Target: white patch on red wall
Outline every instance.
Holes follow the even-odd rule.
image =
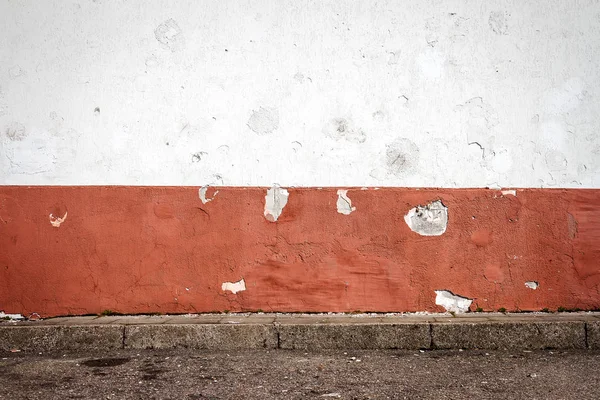
[[[448,220],[448,210],[441,201],[437,200],[424,206],[418,206],[412,209],[405,215],[404,220],[411,230],[423,236],[440,236],[446,231]]]
[[[279,185],[275,184],[272,188],[268,189],[267,193],[265,197],[265,204],[264,215],[267,220],[272,222],[276,222],[281,214],[288,201],[289,194],[287,190],[280,187]]]
[[[347,195],[348,190],[341,189],[337,191],[338,198],[336,204],[338,213],[345,214],[343,215],[348,215],[355,211],[356,207],[352,206],[352,201]]]
[[[7,314],[3,311],[0,311],[0,319],[15,320],[23,320],[24,318],[24,316],[20,314]]]
[[[215,190],[210,197],[207,197],[207,193],[209,188],[208,184],[204,186],[202,186],[199,190],[199,197],[203,204],[205,204],[213,200],[219,192],[218,190]]]
[[[237,294],[238,292],[245,291],[246,287],[244,279],[239,280],[241,281],[235,282],[226,282],[222,283],[222,291],[229,291],[234,294]]]
[[[539,283],[535,281],[527,281],[526,283],[525,281],[525,286],[530,289],[535,290],[539,287]]]
[[[54,216],[51,212],[51,214],[49,214],[49,219],[52,226],[57,228],[66,220],[67,216],[67,212],[61,217]]]
[[[468,311],[471,304],[473,300],[468,298],[453,294],[452,292],[445,290],[435,290],[436,295],[435,304],[443,307],[449,312],[460,313],[464,313]]]

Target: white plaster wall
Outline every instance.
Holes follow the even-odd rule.
[[[600,187],[600,5],[598,1],[549,0],[481,1],[272,1],[194,1],[16,1],[0,0],[0,184],[240,185],[293,186]]]

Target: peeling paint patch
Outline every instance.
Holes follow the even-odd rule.
[[[26,129],[24,125],[16,122],[12,122],[6,129],[5,134],[9,140],[14,141],[21,141],[27,136]]]
[[[259,110],[253,110],[251,115],[246,125],[254,132],[259,135],[264,135],[269,134],[275,131],[279,126],[279,113],[278,109],[274,108],[264,107],[260,107]]]
[[[351,200],[347,195],[348,190],[343,190],[341,189],[337,191],[338,198],[337,201],[337,212],[346,215],[350,214],[357,209],[354,206],[353,208]]]
[[[516,191],[517,190],[502,190],[501,192],[503,196],[510,195],[517,197],[515,196],[517,196]]]
[[[16,65],[9,69],[9,77],[12,79],[14,79],[19,77],[25,75],[25,71],[18,65]]]
[[[536,281],[528,281],[526,282],[525,283],[525,287],[529,288],[530,289],[535,290],[539,287],[539,283]]]
[[[510,15],[507,11],[494,11],[489,14],[488,22],[489,26],[493,32],[499,35],[506,35],[508,32],[508,23]]]
[[[32,321],[40,320],[42,319],[40,315],[38,313],[34,312],[27,317],[27,320]],[[19,314],[14,314],[12,315],[17,315],[23,317]]]
[[[239,292],[247,290],[246,289],[246,287],[244,279],[239,280],[241,281],[235,282],[224,282],[222,285],[222,291],[229,291],[235,294]]]
[[[469,308],[473,300],[468,298],[453,294],[452,292],[445,290],[435,290],[436,295],[435,304],[444,307],[448,312],[463,313],[469,311]]]
[[[50,214],[49,215],[50,222],[53,227],[60,227],[61,224],[66,220],[67,216],[67,212],[66,211],[64,215],[61,219],[61,217],[55,217],[52,213]]]
[[[279,185],[275,184],[272,188],[268,189],[267,193],[265,197],[265,204],[264,215],[267,220],[273,222],[277,221],[288,201],[289,194],[286,189],[282,189]]]
[[[0,311],[0,319],[17,320],[21,320],[26,319],[20,314],[7,314],[3,311]]]
[[[419,163],[419,157],[420,151],[418,146],[410,140],[406,138],[399,138],[394,141],[386,145],[385,160],[385,164],[389,173],[396,176],[401,177],[407,176],[415,171]]]
[[[358,127],[356,127],[351,119],[341,118],[335,118],[330,120],[323,129],[325,135],[337,141],[342,140],[342,139],[353,143],[363,143],[366,141],[367,137],[364,131]]]
[[[568,168],[568,162],[564,154],[559,151],[555,150],[549,150],[545,155],[545,159],[546,165],[550,171],[562,171]]]
[[[206,197],[209,186],[210,185],[204,185],[206,186],[202,186],[199,190],[199,197],[203,204],[205,204],[213,200],[219,192],[217,189],[213,194],[212,197]]]
[[[423,236],[440,236],[446,231],[448,220],[448,214],[447,207],[439,200],[437,200],[425,206],[418,206],[410,210],[403,218],[411,230]]]
[[[154,32],[157,41],[166,48],[171,50],[173,52],[180,50],[184,47],[185,43],[181,28],[178,26],[177,22],[173,19],[169,19],[157,27]]]

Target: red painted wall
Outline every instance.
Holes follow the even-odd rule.
[[[266,188],[221,188],[212,202],[202,204],[194,187],[20,187],[0,186],[0,308],[6,312],[47,316],[98,313],[108,309],[123,313],[173,313],[229,311],[444,311],[435,304],[435,290],[446,290],[473,299],[472,309],[532,310],[566,308],[596,309],[600,307],[600,190],[548,189],[517,190],[517,197],[486,189],[349,189],[348,196],[357,210],[346,216],[336,211],[337,188],[289,189],[289,200],[277,222],[268,222],[263,215]],[[403,218],[409,209],[439,199],[448,207],[449,220],[446,232],[440,236],[424,237],[410,230]],[[234,294],[221,290],[222,282],[235,282],[244,279],[247,290]],[[49,214],[62,217],[67,211],[67,217],[58,228],[51,224]],[[538,290],[526,288],[525,281],[539,281]]]

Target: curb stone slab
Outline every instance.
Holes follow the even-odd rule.
[[[279,325],[279,340],[280,348],[285,349],[317,350],[324,349],[424,349],[430,347],[429,323],[415,324],[323,324],[319,325],[307,324],[285,324]]]
[[[597,350],[600,349],[600,321],[587,321],[587,340],[588,348]]]
[[[234,325],[202,324],[179,325],[171,324],[169,325],[150,325],[128,326],[125,329],[124,347],[132,349],[164,349],[181,347],[186,348],[216,350],[257,349],[277,349],[278,342],[276,329],[273,325],[255,324],[238,324]]]
[[[116,325],[64,326],[30,326],[0,326],[0,350],[9,351],[15,349],[23,351],[40,352],[74,350],[106,350],[121,349],[123,345],[123,326]]]
[[[541,349],[586,349],[585,321],[558,321],[548,322],[536,321],[534,322],[487,322],[473,323],[469,322],[463,323],[432,323],[432,346],[436,349],[488,349],[492,350]]]
[[[600,313],[594,312],[576,313],[536,314],[467,314],[463,315],[435,314],[421,315],[403,314],[317,314],[203,314],[148,316],[65,317],[34,321],[0,321],[0,351],[20,350],[26,352],[106,350],[126,348],[136,349],[177,347],[212,350],[269,349],[300,349],[309,350],[332,349],[456,349],[464,348],[501,349],[600,349]]]

